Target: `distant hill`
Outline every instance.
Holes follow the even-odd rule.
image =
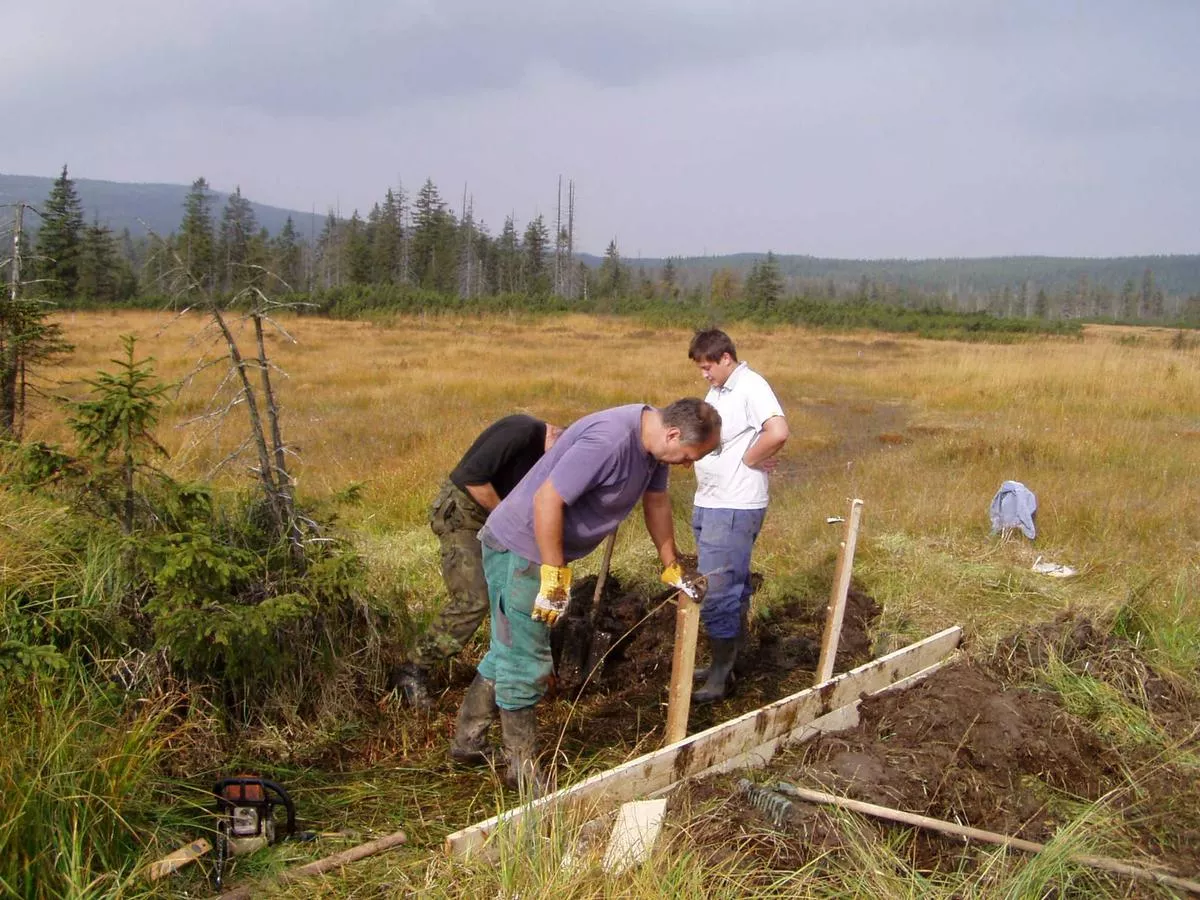
[[[118,234],[127,227],[133,236],[145,235],[149,229],[163,237],[177,229],[183,217],[183,203],[191,185],[127,183],[79,178],[73,179],[87,223],[97,219]],[[0,174],[0,204],[23,200],[38,207],[48,196],[55,178]],[[285,209],[253,202],[250,197],[257,223],[275,235],[291,215],[300,234],[307,234],[311,212]],[[212,193],[214,222],[219,222],[221,212],[229,195],[214,189]],[[321,227],[321,215],[316,226]]]
[[[1078,288],[1085,278],[1090,288],[1102,287],[1118,293],[1128,280],[1140,289],[1146,269],[1151,270],[1155,287],[1172,296],[1200,295],[1200,255],[1173,255],[1102,258],[1024,256],[977,258],[852,260],[776,254],[780,274],[793,286],[832,281],[842,290],[865,279],[881,284],[894,285],[929,292],[984,293],[1028,283],[1032,290],[1044,289],[1053,292]],[[765,253],[741,253],[722,256],[673,258],[673,262],[684,283],[707,282],[715,271],[726,268],[742,276],[765,257]],[[660,258],[623,259],[626,264],[652,272],[661,269],[667,260]],[[587,265],[599,265],[601,259],[584,255]]]

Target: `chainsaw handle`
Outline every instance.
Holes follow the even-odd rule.
[[[258,786],[264,789],[264,802],[268,801],[267,792],[273,793],[286,809],[287,816],[286,835],[290,836],[296,833],[296,816],[294,803],[286,790],[276,782],[256,777],[228,777],[217,782],[214,787],[214,793],[218,800],[218,809],[227,804],[231,806],[236,804],[224,796],[224,789],[231,786]]]

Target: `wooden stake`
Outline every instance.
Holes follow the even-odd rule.
[[[665,737],[665,744],[669,745],[686,738],[694,671],[695,655],[700,613],[700,604],[681,590],[676,596],[677,604],[676,626]]]
[[[835,578],[832,589],[830,603],[828,608],[820,656],[814,684],[820,684],[830,679],[833,673],[834,665],[851,577],[852,567],[863,504],[862,499],[854,499],[851,503],[850,515],[846,523],[845,535],[840,545]]]
[[[398,831],[390,835],[371,841],[307,864],[283,871],[275,880],[283,883],[292,882],[329,871],[406,843],[407,837],[403,831]],[[241,887],[221,894],[217,900],[247,900],[254,896],[262,896],[262,886],[255,887]]]
[[[211,844],[205,839],[201,838],[179,848],[150,865],[145,872],[146,879],[150,881],[156,881],[184,867],[211,850]]]
[[[1046,849],[1046,845],[1011,836],[959,824],[926,816],[798,787],[780,782],[774,789],[781,793],[814,803],[831,805],[890,821],[1039,854]],[[1180,878],[1163,872],[1138,867],[1106,857],[1071,853],[1067,856],[1072,861],[1142,880],[1147,880],[1200,894],[1200,882]]]

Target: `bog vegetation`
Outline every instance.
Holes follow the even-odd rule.
[[[638,400],[658,404],[702,390],[686,354],[690,323],[643,317],[472,311],[375,315],[347,322],[272,312],[248,302],[220,328],[211,312],[74,311],[39,320],[69,352],[29,374],[21,439],[6,444],[0,507],[0,861],[0,891],[26,897],[123,897],[203,890],[199,873],[151,888],[138,876],[143,865],[209,828],[207,791],[217,776],[253,767],[291,785],[306,820],[359,833],[408,829],[409,848],[365,864],[326,888],[329,897],[375,889],[455,896],[728,896],[932,891],[947,896],[1039,896],[1060,883],[1062,863],[1007,861],[930,880],[892,846],[866,839],[794,873],[755,870],[733,853],[716,865],[684,827],[647,869],[612,883],[560,870],[552,852],[481,867],[449,863],[435,853],[444,834],[491,814],[502,801],[485,774],[447,771],[442,758],[454,700],[430,722],[419,722],[388,693],[384,673],[444,595],[425,511],[438,483],[479,430],[496,417],[521,408],[562,423],[599,408]],[[1200,349],[1174,331],[1090,326],[1078,334],[984,343],[731,322],[741,355],[772,378],[795,435],[772,483],[773,502],[755,559],[766,580],[754,603],[760,617],[791,584],[828,579],[836,538],[824,522],[857,496],[867,503],[855,581],[883,605],[876,650],[892,649],[952,624],[964,624],[971,648],[986,648],[1018,627],[1077,609],[1137,641],[1154,671],[1193,692],[1200,683],[1200,576],[1196,564],[1200,445]],[[986,506],[1002,480],[1026,482],[1040,498],[1037,544],[989,535]],[[638,524],[623,531],[613,566],[628,581],[653,583],[655,567]],[[1051,664],[1044,683],[1086,711],[1104,705],[1094,686]],[[1157,735],[1145,710],[1096,720],[1121,744]],[[238,863],[241,878],[308,852],[294,846]],[[1077,577],[1057,581],[1029,571],[1037,556],[1077,568]],[[679,534],[687,534],[689,483],[685,475],[672,486]],[[262,403],[258,430],[245,412],[251,395]],[[271,389],[259,382],[258,359],[270,364]],[[230,347],[250,348],[234,367]]]

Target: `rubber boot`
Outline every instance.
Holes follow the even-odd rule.
[[[749,618],[749,603],[743,605],[740,618],[739,631],[735,639],[736,643],[736,651],[734,667],[735,674],[740,676],[746,674],[750,667],[750,662],[745,653],[745,648],[748,642]],[[707,681],[710,674],[710,668],[707,666],[694,670],[693,681],[699,683]]]
[[[742,605],[740,620],[740,629],[736,639],[736,649],[734,667],[733,671],[736,676],[745,676],[751,669],[751,656],[745,651],[749,641],[749,600]]]
[[[498,709],[495,698],[495,684],[478,673],[467,690],[458,714],[454,736],[450,748],[449,755],[456,762],[468,765],[489,765],[493,763],[496,754],[486,743],[487,732],[497,717]]]
[[[433,706],[429,686],[429,672],[426,667],[413,663],[405,663],[398,666],[393,670],[392,677],[393,686],[399,689],[405,702],[413,708],[427,710]]]
[[[517,710],[500,709],[500,717],[504,748],[508,758],[508,766],[504,780],[507,786],[533,798],[541,797],[550,792],[549,781],[538,764],[536,743],[537,725],[536,706],[532,706]]]
[[[733,667],[737,653],[737,638],[722,639],[709,637],[711,656],[711,663],[704,685],[692,694],[692,702],[696,704],[710,703],[726,698]]]

